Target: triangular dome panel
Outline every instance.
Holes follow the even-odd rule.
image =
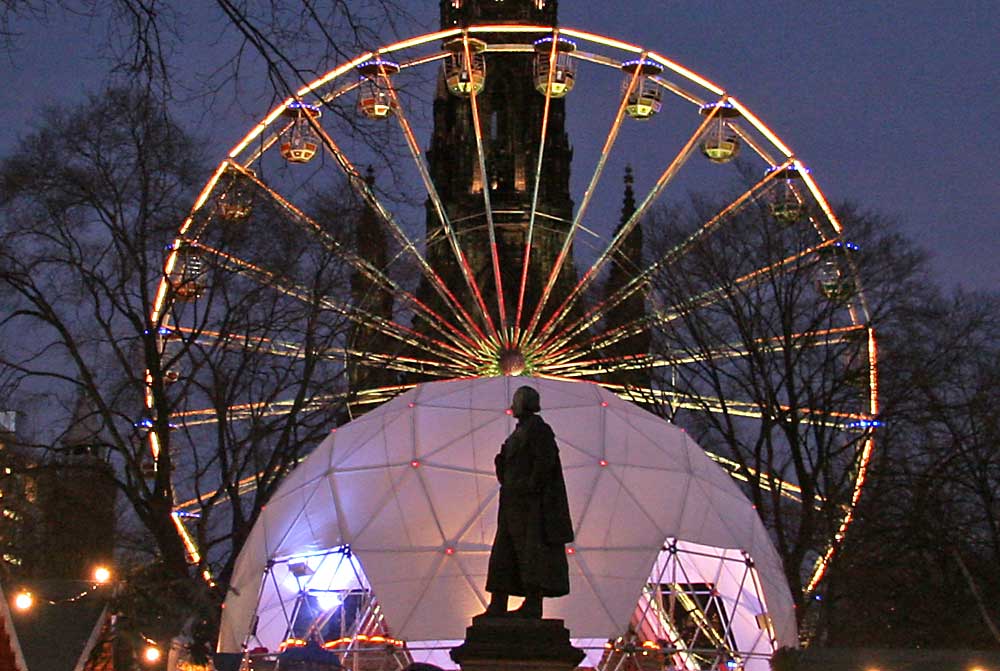
[[[252,531],[236,565],[219,635],[221,650],[238,651],[257,612],[262,615],[261,636],[281,636],[280,601],[287,588],[260,591],[270,561],[348,544],[363,568],[391,631],[419,650],[435,641],[460,639],[472,613],[481,611],[488,557],[496,526],[498,488],[492,460],[516,423],[505,411],[515,388],[526,383],[540,392],[544,418],[556,432],[576,535],[569,554],[572,593],[565,598],[546,601],[546,615],[564,618],[576,637],[605,640],[624,632],[657,554],[668,538],[742,550],[751,555],[781,642],[794,643],[794,615],[780,563],[763,526],[737,486],[682,430],[620,399],[596,384],[534,378],[489,378],[423,384],[331,433],[282,485]],[[728,589],[740,589],[735,571],[721,571]],[[718,563],[723,555],[705,552],[706,559]],[[737,613],[732,622],[752,622]]]

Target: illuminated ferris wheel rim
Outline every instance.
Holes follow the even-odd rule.
[[[728,103],[734,107],[771,145],[785,160],[781,164],[797,168],[809,190],[838,234],[843,231],[838,219],[804,163],[797,159],[791,149],[747,107],[716,84],[655,51],[645,50],[639,46],[597,34],[570,28],[538,25],[484,24],[463,28],[456,28],[419,35],[390,44],[380,49],[366,52],[320,76],[275,107],[264,117],[228,152],[227,159],[222,162],[197,199],[193,209],[197,210],[204,204],[229,162],[239,162],[240,156],[250,144],[282,117],[289,106],[298,103],[305,97],[340,77],[356,72],[359,66],[375,59],[429,43],[457,37],[484,34],[537,34],[545,36],[563,36],[612,48],[630,54],[641,54],[643,58],[659,64],[719,98],[715,101],[691,95],[686,96],[659,80],[660,84],[694,105],[702,106],[710,102]],[[448,52],[442,51],[435,55],[419,57],[398,66],[403,69],[446,57]],[[321,100],[320,104],[345,94],[357,86],[353,83]],[[780,163],[765,152],[761,157],[776,168]],[[491,48],[487,42],[486,51],[512,51],[511,46],[522,47],[526,45],[506,45],[507,49]],[[190,217],[179,231],[182,236],[191,224]],[[162,308],[162,300],[158,297],[155,314]],[[515,49],[519,51],[533,51],[528,44],[528,49]],[[761,152],[761,147],[752,147]]]
[[[204,206],[227,170],[235,170],[257,182],[248,167],[279,139],[283,131],[280,124],[291,108],[317,110],[357,88],[360,80],[355,76],[366,63],[389,63],[381,59],[388,56],[399,58],[393,73],[448,58],[449,50],[438,50],[405,59],[408,50],[430,44],[461,40],[468,55],[473,36],[536,35],[553,43],[553,53],[559,40],[568,39],[614,51],[624,59],[576,50],[570,54],[572,58],[608,67],[623,69],[632,62],[636,78],[647,62],[697,87],[697,92],[692,92],[663,77],[649,76],[650,80],[672,94],[704,112],[706,107],[731,107],[764,141],[752,141],[746,133],[739,136],[769,167],[771,172],[761,183],[784,171],[794,171],[813,198],[829,228],[826,232],[818,231],[824,242],[807,251],[814,252],[839,242],[843,229],[827,200],[808,170],[785,143],[748,108],[718,85],[658,53],[639,46],[593,33],[567,28],[539,25],[483,24],[428,33],[399,41],[376,50],[366,52],[315,79],[273,109],[231,149],[197,198],[190,216],[183,223],[165,265],[166,277],[178,262],[178,250],[191,243],[189,233],[197,212]],[[503,356],[505,344],[499,328],[465,347],[459,342],[447,342],[457,357],[486,346],[486,351],[474,352],[485,357],[495,349]],[[530,42],[502,43],[475,40],[485,53],[537,53]],[[169,326],[169,316],[164,312],[169,300],[170,284],[165,278],[160,284],[151,315],[153,322]],[[863,331],[867,312],[861,286],[850,308],[851,322]],[[440,377],[454,377],[499,374],[492,369],[443,366]],[[855,503],[860,493],[871,451],[871,440],[866,440],[851,503]],[[846,416],[847,421],[864,421],[877,415],[877,391],[873,380],[867,414]],[[551,373],[534,373],[555,378],[569,364],[562,358]],[[603,373],[599,362],[588,361],[590,375]],[[352,184],[356,186],[361,177],[353,165],[341,168],[354,170]],[[836,537],[841,536],[850,520],[849,513]],[[873,335],[869,332],[870,356],[874,357]],[[559,344],[550,338],[543,344],[551,349]],[[344,77],[347,81],[333,88]],[[254,143],[260,138],[259,149]]]
[[[647,79],[705,112],[706,108],[732,108],[737,116],[747,121],[782,159],[775,159],[769,151],[742,133],[741,137],[757,155],[769,165],[768,179],[779,173],[792,172],[807,188],[832,229],[828,239],[839,238],[843,232],[842,226],[809,170],[783,141],[748,108],[716,84],[657,52],[616,39],[585,31],[544,25],[483,24],[464,28],[454,28],[411,37],[362,54],[318,77],[278,105],[251,129],[230,151],[226,159],[222,161],[197,198],[190,216],[183,223],[165,264],[165,276],[169,274],[177,262],[177,250],[187,243],[185,238],[194,220],[194,215],[206,202],[227,168],[238,168],[247,175],[246,167],[259,158],[281,136],[280,128],[261,148],[244,155],[251,143],[294,108],[307,110],[310,116],[317,116],[321,107],[359,87],[358,77],[337,89],[317,97],[315,106],[302,99],[347,75],[355,74],[374,64],[381,66],[390,65],[394,72],[447,58],[448,49],[426,54],[395,64],[382,58],[430,43],[464,42],[467,55],[470,41],[475,42],[487,53],[538,52],[537,48],[525,43],[495,44],[470,38],[475,35],[539,35],[553,44],[553,54],[561,41],[571,39],[616,50],[626,56],[625,60],[579,51],[574,46],[568,55],[576,59],[625,70],[631,63],[636,79],[646,64],[653,65],[649,72],[655,74],[662,69],[668,70],[700,88],[701,94],[691,93],[665,79],[651,75]],[[168,282],[163,281],[158,289],[151,314],[155,323],[161,320],[169,289]],[[858,287],[858,306],[864,315],[859,321],[867,321],[867,308],[863,293]],[[496,336],[506,344],[506,329],[496,331]],[[345,169],[352,172],[356,181],[361,174],[349,164]],[[493,232],[493,220],[487,211],[491,239]],[[575,216],[570,238],[580,223]],[[493,333],[481,333],[485,340],[492,339]],[[601,154],[606,155],[611,148],[606,145]],[[859,322],[852,308],[852,322]],[[718,98],[701,97],[707,93]],[[533,205],[532,220],[537,212]]]
[[[565,49],[565,56],[634,73],[625,98],[630,94],[638,79],[646,80],[699,108],[705,119],[701,128],[708,129],[708,125],[717,112],[719,121],[728,116],[727,111],[739,119],[744,119],[770,146],[769,150],[734,124],[729,125],[749,147],[769,166],[767,175],[757,187],[780,175],[793,174],[808,190],[830,228],[828,232],[818,231],[826,242],[809,251],[822,251],[842,235],[843,229],[827,200],[804,164],[796,158],[784,142],[745,106],[714,83],[656,52],[615,39],[579,30],[541,25],[482,24],[466,28],[454,28],[421,35],[399,41],[377,50],[366,52],[317,78],[277,106],[250,130],[242,140],[235,145],[207,183],[195,203],[191,215],[182,225],[165,265],[165,276],[169,274],[178,262],[177,250],[191,244],[187,239],[189,233],[199,234],[190,230],[196,213],[204,205],[227,169],[239,171],[269,191],[268,187],[257,180],[247,167],[260,158],[290,127],[278,128],[267,139],[261,138],[260,147],[246,154],[252,142],[293,111],[306,112],[315,128],[321,107],[358,88],[365,76],[381,73],[385,78],[408,68],[435,62],[448,57],[454,51],[464,48],[466,59],[473,53],[543,53],[539,45],[547,41],[552,47],[553,56],[568,43],[573,47]],[[507,349],[518,350],[527,358],[533,348],[537,354],[539,343],[525,343],[525,334],[520,331],[521,304],[518,305],[517,321],[512,330],[508,326],[502,296],[498,295],[500,302],[500,325],[494,325],[477,286],[468,276],[468,269],[452,225],[441,211],[443,207],[438,199],[439,215],[466,276],[466,282],[479,300],[480,311],[486,322],[484,331],[468,313],[456,315],[456,333],[461,330],[472,331],[476,342],[468,341],[477,356],[481,353],[483,342],[498,358]],[[614,143],[613,137],[609,137],[582,203],[573,219],[563,253],[570,249],[577,231],[590,232],[581,222],[589,198],[603,168],[603,164]],[[359,184],[362,180],[359,172],[325,133],[322,140],[340,163],[356,190],[375,201],[382,217],[391,222],[391,218],[366,186]],[[461,313],[462,308],[419,253],[412,241],[403,234],[404,243],[423,266],[423,273],[437,282],[435,288],[453,311],[456,306]],[[504,35],[540,35],[533,45],[529,43],[491,43],[472,37]],[[408,50],[435,42],[444,45],[444,49],[418,55],[413,58],[394,63],[383,57],[404,55]],[[851,308],[851,322],[858,324],[867,321],[867,306],[860,286]],[[562,257],[551,275],[528,331],[532,336],[562,262]],[[169,289],[168,282],[164,281],[157,292],[151,317],[157,322],[161,320]],[[663,69],[679,75],[700,89],[698,93],[688,91],[668,80],[657,76]],[[529,244],[536,216],[545,216],[537,207],[537,181],[543,165],[540,154],[536,174],[536,194],[532,204],[528,235]],[[615,57],[581,51],[570,39],[617,51]],[[487,190],[483,189],[487,224],[490,240],[494,241],[494,222]],[[480,367],[446,367],[446,375],[483,374],[485,368]],[[403,122],[414,160],[421,164],[420,150],[409,126]],[[665,174],[649,196],[654,201],[660,196],[655,191],[664,187],[674,176]],[[679,154],[668,170],[675,173],[688,161],[689,153],[682,158]],[[345,75],[351,80],[347,84],[323,93],[320,89],[336,82]],[[432,199],[436,194],[424,167],[422,175]],[[476,124],[481,169],[485,168],[481,138],[478,138],[478,120]],[[402,117],[396,92],[390,83],[393,106]],[[617,240],[612,241],[607,254],[599,258],[598,264],[606,264]],[[501,286],[496,256],[494,253],[494,271],[496,286]],[[609,135],[616,136],[623,112],[619,109],[619,116]],[[549,99],[557,96],[550,91],[545,93],[547,121]],[[574,295],[568,303],[560,306],[560,310],[570,307],[580,296]],[[467,96],[471,101],[475,118],[476,96],[474,90],[472,96]],[[549,346],[558,346],[558,342],[551,337],[543,342]],[[543,330],[559,319],[553,314]],[[526,275],[522,275],[521,294],[523,300]],[[315,105],[303,99],[315,94]],[[470,353],[461,343],[454,342],[460,350]],[[775,159],[771,152],[777,152],[782,161]],[[860,308],[860,315],[855,315],[855,308]],[[281,198],[278,194],[271,192],[272,197]],[[360,73],[362,77],[348,77]],[[810,216],[815,225],[820,225]]]

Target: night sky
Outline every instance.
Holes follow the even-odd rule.
[[[967,0],[955,2],[697,2],[699,3],[561,1],[561,24],[619,38],[655,50],[726,88],[773,128],[808,166],[832,202],[849,201],[899,221],[905,234],[933,254],[933,270],[942,286],[995,291],[1000,284],[997,160],[1000,88],[1000,13],[993,2]],[[99,57],[105,40],[106,22],[51,12],[47,21],[16,21],[13,27],[20,33],[2,53],[0,100],[0,152],[7,152],[31,126],[34,111],[51,103],[75,102],[101,86],[108,64]],[[174,91],[187,102],[185,123],[209,143],[209,156],[219,158],[271,104],[263,71],[249,68],[243,73],[236,105],[223,105],[217,97],[209,114],[201,82],[231,53],[235,42],[212,3],[205,3],[182,22],[183,43],[172,56],[182,83]],[[436,27],[437,2],[408,2],[414,14],[426,16],[412,34]],[[251,85],[259,75],[259,90]]]

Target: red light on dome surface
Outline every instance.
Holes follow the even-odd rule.
[[[568,555],[572,555],[575,554],[575,548],[571,547],[567,547],[566,551]]]
[[[452,547],[447,547],[445,550],[445,554],[450,556],[454,554],[456,550]]]
[[[415,407],[415,403],[413,402],[409,402],[408,405],[409,408],[413,408]]]
[[[599,462],[599,465],[602,467],[606,467],[608,464],[607,460],[603,459],[602,458]]]
[[[514,414],[513,413],[512,409],[509,408],[505,410],[505,414],[510,415]]]
[[[606,401],[602,401],[601,404],[602,407],[608,407],[608,402]]]
[[[412,460],[410,463],[411,467],[416,468],[420,466],[420,462],[417,460]]]

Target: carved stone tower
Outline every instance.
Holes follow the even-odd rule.
[[[605,348],[601,355],[620,362],[634,358],[634,368],[605,376],[608,382],[638,389],[648,388],[650,384],[649,368],[643,358],[650,351],[651,340],[650,331],[646,328]],[[626,237],[614,258],[604,286],[605,300],[612,300],[617,292],[623,289],[642,266],[643,242],[643,232],[641,223],[634,227]],[[633,325],[636,320],[646,314],[646,289],[640,289],[609,309],[604,320],[605,331],[610,332]],[[620,222],[615,230],[616,236],[636,211],[636,205],[633,187],[634,179],[631,167],[627,165],[624,178],[624,191]]]
[[[451,94],[442,74],[434,104],[434,130],[427,156],[431,174],[493,319],[498,320],[497,295],[488,236],[484,188],[488,193],[495,231],[508,324],[514,325],[541,138],[545,97],[536,90],[533,79],[533,53],[487,52],[485,86],[476,96],[487,175],[481,172],[470,98]],[[551,98],[534,229],[522,326],[527,325],[568,231],[574,208],[568,188],[572,153],[565,127],[565,99]],[[528,23],[536,25],[556,25],[556,0],[444,0],[441,4],[441,28],[488,23]],[[477,311],[452,252],[444,238],[438,213],[428,202],[427,239],[440,241],[428,247],[428,259],[474,315]],[[561,303],[576,277],[570,254],[542,317],[552,313]],[[536,38],[510,33],[480,36],[491,45],[524,43]]]

